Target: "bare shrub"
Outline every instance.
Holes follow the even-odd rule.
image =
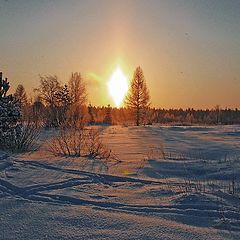
[[[104,146],[100,139],[100,131],[95,129],[88,129],[86,136],[87,138],[86,151],[88,156],[94,158],[95,158],[100,155],[101,152],[104,147]]]
[[[75,127],[65,127],[60,130],[58,134],[49,141],[49,146],[50,150],[54,155],[58,156],[81,157],[81,156],[91,158],[89,159],[110,160],[117,160],[117,159],[113,152],[105,145],[103,143],[100,137],[100,129],[94,129],[90,128],[90,129],[83,127],[79,128]]]
[[[82,155],[83,148],[84,144],[84,138],[82,129],[70,128],[62,128],[57,136],[53,137],[49,143],[50,151],[55,155],[71,156],[78,157]]]
[[[17,152],[22,152],[32,150],[37,146],[37,142],[39,138],[40,132],[40,127],[36,124],[34,122],[28,121],[24,123],[23,122],[21,129],[21,131],[19,135],[16,139],[15,144],[14,143],[15,147],[13,145],[13,150]]]

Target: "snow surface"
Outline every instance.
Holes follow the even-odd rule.
[[[102,140],[114,151],[121,163],[109,162],[107,167],[99,161],[86,158],[75,158],[54,157],[47,150],[47,141],[54,132],[46,130],[41,137],[41,148],[33,153],[14,155],[0,151],[0,239],[240,239],[240,200],[239,196],[240,172],[240,126],[157,126],[133,127],[111,126],[102,128]],[[232,180],[236,189],[236,194],[231,193]]]

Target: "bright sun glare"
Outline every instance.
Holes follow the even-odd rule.
[[[108,86],[109,92],[113,99],[117,107],[119,107],[121,104],[128,90],[128,83],[127,78],[122,71],[120,67],[118,67],[113,73],[108,83]]]

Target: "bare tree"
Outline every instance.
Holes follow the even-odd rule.
[[[48,111],[47,122],[46,124],[49,126],[58,126],[59,124],[58,118],[59,114],[58,113],[59,97],[59,93],[62,89],[62,87],[57,77],[58,76],[53,76],[49,75],[51,76],[40,76],[40,84],[38,88],[34,90],[37,91],[40,99],[45,105],[47,108],[46,110]]]
[[[84,123],[86,120],[86,110],[87,94],[85,84],[82,78],[80,73],[75,72],[74,74],[73,72],[68,83],[69,95],[71,100],[71,104],[68,113],[68,120],[74,124],[80,121],[80,122]]]
[[[80,73],[74,72],[76,73],[72,73],[71,77],[68,83],[69,93],[73,103],[77,103],[81,106],[86,104],[87,98],[87,96],[85,84],[82,78]]]
[[[55,107],[57,104],[58,98],[57,93],[61,90],[61,86],[59,81],[56,75],[52,76],[41,76],[40,74],[40,83],[39,87],[34,91],[37,91],[41,100],[45,103],[45,105],[52,107]]]
[[[141,121],[143,117],[143,111],[150,107],[150,96],[143,73],[142,69],[138,66],[135,71],[128,94],[126,97],[125,101],[125,105],[132,110],[133,110],[136,125],[139,126]]]

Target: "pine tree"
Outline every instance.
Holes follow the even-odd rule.
[[[96,124],[95,123],[94,110],[92,105],[90,104],[89,103],[88,109],[88,113],[90,118],[89,121],[90,125]]]
[[[56,92],[56,106],[55,108],[58,125],[60,125],[66,121],[67,117],[67,112],[71,103],[71,99],[69,93],[69,91],[67,85],[64,85],[64,86],[60,88],[58,92]]]
[[[21,106],[22,107],[23,107],[27,106],[28,102],[27,96],[24,86],[21,84],[19,84],[14,94],[14,98],[15,96],[18,100]]]
[[[105,116],[103,122],[106,124],[111,125],[112,123],[112,109],[110,105],[109,103],[105,111]]]
[[[60,107],[64,107],[65,108],[70,105],[71,101],[72,101],[70,96],[68,87],[69,86],[65,85],[59,89],[60,90],[56,92],[56,106]]]
[[[5,150],[7,149],[11,149],[15,148],[15,146],[22,132],[22,125],[20,121],[21,115],[20,105],[18,101],[14,96],[10,95],[7,96],[7,93],[10,87],[9,83],[6,78],[2,80],[2,73],[0,73],[0,148]]]
[[[126,97],[125,101],[125,105],[133,111],[136,125],[139,126],[142,121],[144,112],[150,105],[150,96],[143,73],[142,69],[138,66],[135,71],[128,94]]]

